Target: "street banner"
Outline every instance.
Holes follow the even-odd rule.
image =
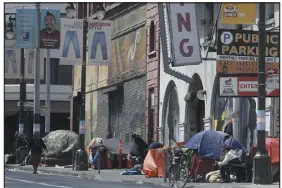
[[[34,79],[34,73],[35,53],[35,49],[25,49],[25,78],[30,79]],[[42,49],[40,49],[40,79],[44,79],[44,50]]]
[[[256,24],[256,3],[246,3],[240,2],[242,3],[222,3],[221,14],[221,23],[224,24]]]
[[[60,22],[61,18],[60,17],[60,11],[58,10],[41,9],[41,17],[40,44],[40,48],[51,49],[59,49],[60,45],[60,31],[61,27]]]
[[[192,65],[199,65],[202,61],[201,53],[200,48],[199,35],[197,25],[197,19],[195,7],[195,3],[168,3],[169,6],[168,10],[168,14],[170,17],[169,27],[171,28],[172,46],[172,52],[173,60],[172,65],[175,67],[179,66]]]
[[[36,46],[36,28],[37,24],[36,19],[37,18],[36,13],[36,9],[17,9],[16,12],[16,47],[19,48],[35,48]]]
[[[83,49],[83,20],[81,19],[61,19],[61,39],[60,52],[61,50],[60,63],[62,65],[81,65],[82,63]]]
[[[258,95],[258,77],[256,76],[240,76],[236,77],[220,77],[219,82],[220,89],[219,96],[224,97],[257,97]],[[279,72],[274,73],[270,73],[268,72],[266,76],[266,81],[265,79],[266,87],[266,97],[279,97],[280,95],[280,90],[279,85],[280,83]]]
[[[103,20],[89,20],[88,25],[88,65],[95,65],[106,66],[110,65],[111,55],[111,43],[112,27],[112,23],[111,21]]]
[[[259,49],[258,45],[259,39],[259,35],[257,31],[244,30],[218,29],[217,56],[217,66],[216,70],[220,73],[231,73],[235,74],[242,73],[258,73],[258,61]],[[265,59],[266,69],[279,69],[280,55],[280,36],[279,32],[266,32],[266,38]]]
[[[5,40],[5,56],[4,60],[5,64],[4,63],[5,71],[5,78],[11,78],[13,79],[20,78],[20,56],[21,50],[17,48],[16,47],[16,41],[14,40]]]

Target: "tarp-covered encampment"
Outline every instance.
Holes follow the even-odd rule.
[[[163,177],[164,175],[164,150],[162,149],[150,149],[147,154],[143,163],[143,171],[145,174],[147,178],[152,177]]]
[[[67,130],[57,130],[51,132],[43,138],[44,141],[46,145],[48,152],[45,151],[45,155],[47,156],[52,155],[56,155],[58,156],[64,153],[70,152],[74,147],[77,147],[78,140],[79,138],[77,134],[71,131]]]
[[[186,147],[190,149],[197,150],[201,158],[207,158],[212,159],[219,160],[222,149],[224,142],[229,136],[228,134],[219,131],[215,131],[209,130],[207,131],[203,131],[192,136],[184,145]]]

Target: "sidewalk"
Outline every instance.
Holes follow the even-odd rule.
[[[44,167],[38,167],[38,172],[49,174],[57,175],[70,176],[75,176],[87,179],[92,179],[101,181],[112,182],[132,183],[158,185],[167,186],[163,178],[147,178],[143,175],[121,175],[120,173],[126,169],[104,169],[100,171],[100,174],[98,174],[98,170],[94,170],[90,168],[89,169],[88,171],[73,171],[72,168],[68,168]],[[17,164],[5,164],[5,169],[13,169],[23,171],[27,171],[32,172],[33,170],[32,166],[28,165],[29,166],[20,166]]]
[[[75,176],[87,179],[91,179],[106,182],[114,182],[140,184],[145,184],[155,186],[162,186],[169,187],[169,184],[164,182],[164,178],[147,178],[143,175],[123,175],[119,174],[125,169],[105,169],[101,170],[99,175],[97,170],[90,169],[87,171],[73,171],[72,168],[43,167],[39,167],[38,171],[42,173],[55,175],[70,176]],[[206,187],[213,188],[266,188],[279,188],[279,182],[277,182],[272,185],[254,185],[250,183],[231,183],[227,184],[217,183],[187,183],[186,188],[190,187],[197,188],[202,188]],[[5,169],[15,170],[26,171],[32,172],[33,170],[32,166],[22,166],[11,164],[5,164]],[[167,181],[168,183],[168,178]]]

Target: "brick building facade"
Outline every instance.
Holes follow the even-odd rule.
[[[131,141],[131,135],[134,133],[141,135],[145,140],[146,136],[146,68],[147,54],[146,47],[147,43],[146,38],[147,18],[146,20],[147,3],[103,3],[106,10],[104,19],[113,21],[111,65],[107,67],[88,66],[86,76],[86,129],[85,141],[86,145],[92,138],[98,137],[105,138],[109,135],[120,138],[125,142]],[[75,66],[74,71],[74,90],[73,97],[80,89],[80,76],[81,66]],[[87,3],[87,8],[88,16],[94,15],[98,3]],[[77,10],[77,18],[82,18],[81,15],[83,3],[78,3],[76,8]],[[74,124],[78,124],[78,120],[74,119]]]

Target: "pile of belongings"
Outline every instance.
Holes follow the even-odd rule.
[[[67,130],[57,130],[51,132],[43,138],[44,141],[46,145],[48,152],[44,151],[45,156],[54,157],[59,158],[57,157],[62,157],[67,154],[69,156],[73,155],[71,153],[74,148],[77,148],[79,139],[79,136],[74,132]]]
[[[120,173],[122,174],[120,175],[144,175],[144,172],[142,171],[143,165],[139,164],[136,165],[132,168],[124,171]]]

